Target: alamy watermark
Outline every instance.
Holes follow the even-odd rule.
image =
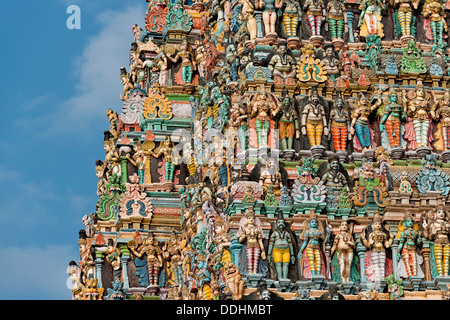
[[[81,10],[79,6],[75,5],[71,5],[67,8],[66,13],[70,15],[67,19],[66,24],[68,29],[71,30],[77,29],[77,30],[81,29]]]

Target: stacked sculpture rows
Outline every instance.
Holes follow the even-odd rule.
[[[134,25],[128,66],[120,69],[122,109],[119,114],[111,109],[106,112],[111,125],[104,135],[105,159],[96,161],[99,199],[94,212],[84,216],[79,238],[80,262],[70,262],[74,299],[180,299],[199,300],[224,299],[448,299],[450,252],[450,102],[446,15],[447,5],[436,0],[416,1],[391,1],[293,0],[159,1],[150,0],[144,26]]]

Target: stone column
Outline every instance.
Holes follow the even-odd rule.
[[[424,271],[425,275],[425,280],[427,281],[431,281],[430,256],[430,241],[425,239],[423,239],[423,248],[421,252],[423,256],[425,269]]]
[[[260,11],[254,11],[254,15],[257,23],[257,33],[256,37],[259,38],[264,38],[263,31],[262,16],[262,12]]]
[[[96,254],[95,265],[95,278],[98,279],[98,288],[102,288],[102,272],[104,260],[103,261],[103,256],[102,252],[98,251],[96,251],[95,256]]]
[[[129,250],[126,245],[120,245],[121,257],[122,271],[122,275],[124,286],[123,288],[125,289],[129,289],[129,283],[127,265],[130,258],[130,254]]]
[[[397,252],[400,240],[401,239],[394,239],[394,240],[391,247],[392,253],[393,269],[393,273],[396,281],[397,279],[398,281],[397,269],[398,267]]]
[[[357,254],[359,258],[360,268],[360,278],[361,284],[366,282],[365,268],[364,263],[364,259],[366,251],[366,247],[362,244],[361,239],[360,240],[361,235],[357,235],[356,237],[356,241],[357,245],[356,248]]]
[[[349,42],[354,42],[353,26],[353,22],[354,18],[353,12],[349,11],[347,13],[348,34],[349,38]]]

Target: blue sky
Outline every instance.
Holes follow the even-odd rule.
[[[66,284],[68,276],[66,270],[70,260],[78,261],[78,231],[83,228],[81,220],[83,215],[94,211],[97,198],[96,193],[95,160],[104,159],[103,133],[109,126],[105,113],[110,107],[120,113],[122,104],[119,98],[121,91],[119,72],[121,66],[128,66],[128,56],[132,37],[131,26],[136,23],[143,27],[146,7],[146,0],[50,0],[44,1],[22,0],[18,1],[2,1],[0,13],[1,47],[1,82],[0,151],[0,230],[0,299],[52,300],[59,299],[71,299],[71,293]],[[69,5],[78,5],[81,10],[81,30],[69,30],[65,24],[70,15],[65,12]]]

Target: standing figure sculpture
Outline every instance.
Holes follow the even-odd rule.
[[[303,108],[301,120],[301,131],[302,135],[308,136],[309,142],[311,147],[321,145],[322,135],[328,136],[329,130],[327,126],[327,122],[326,115],[324,107],[320,102],[319,96],[317,92],[317,86],[313,86],[311,93],[309,97],[309,103]]]
[[[328,26],[331,37],[332,42],[336,40],[343,41],[344,32],[348,32],[347,17],[347,11],[343,0],[330,0],[327,5],[327,12]]]
[[[450,150],[450,90],[448,88],[443,97],[436,102],[431,109],[430,113],[432,117],[435,121],[439,121],[438,130],[440,124],[440,135],[443,141],[443,145],[441,149],[446,150]]]
[[[349,229],[348,222],[345,220],[340,223],[339,232],[334,239],[330,254],[331,258],[336,251],[339,268],[342,283],[343,282],[349,282],[350,278],[351,268],[353,260],[354,250],[356,246],[355,242],[353,238],[353,224],[351,221]]]
[[[275,29],[277,20],[277,12],[276,10],[281,8],[283,4],[283,0],[267,0],[263,1],[256,1],[256,8],[262,11],[262,15],[265,31],[265,36],[271,35],[276,33]]]
[[[358,23],[358,27],[360,27],[360,36],[365,37],[371,34],[379,35],[380,39],[384,37],[383,29],[383,25],[381,22],[382,18],[381,11],[386,9],[385,0],[362,0],[359,8],[361,11],[360,17]]]
[[[309,27],[312,36],[321,36],[321,27],[324,20],[326,20],[325,15],[326,17],[326,9],[324,4],[322,0],[306,0],[304,4],[303,9],[306,14],[307,23]]]
[[[301,21],[301,8],[299,2],[296,0],[284,0],[285,6],[282,18],[282,21],[285,32],[288,39],[291,38],[297,37],[297,32],[298,26]]]
[[[341,90],[338,90],[336,96],[335,102],[333,107],[330,112],[330,129],[332,137],[333,145],[335,151],[346,151],[347,147],[347,140],[351,140],[351,135],[349,135],[348,128],[350,121],[350,117],[348,111],[344,107],[344,101],[341,94]]]
[[[433,253],[438,276],[449,276],[450,251],[450,243],[449,239],[450,231],[450,214],[441,202],[437,207],[422,215],[422,224],[424,237],[433,242]]]
[[[260,256],[264,260],[266,259],[266,255],[262,241],[263,236],[262,231],[259,226],[255,225],[255,212],[251,206],[245,216],[246,219],[245,226],[241,227],[239,236],[238,241],[246,245],[246,255],[247,269],[249,274],[254,274],[258,272],[258,265]]]
[[[295,258],[293,246],[293,241],[290,235],[286,229],[286,224],[283,218],[279,218],[276,222],[276,228],[273,232],[270,238],[267,257],[269,264],[273,257],[276,268],[277,276],[278,279],[288,279],[289,266],[290,264],[294,265],[295,261]]]
[[[352,114],[352,121],[350,127],[350,133],[352,136],[356,134],[359,143],[362,150],[364,151],[372,148],[372,140],[371,133],[369,129],[369,117],[372,111],[373,111],[379,106],[376,104],[371,106],[369,101],[361,92],[358,99],[355,103],[356,105]],[[381,91],[378,93],[381,94]]]
[[[192,82],[193,74],[194,70],[196,70],[196,63],[193,51],[192,51],[187,39],[183,39],[180,47],[180,51],[173,58],[170,53],[165,54],[173,63],[177,63],[181,58],[181,66],[182,78],[183,84],[189,84]]]
[[[366,261],[366,266],[365,270],[368,280],[377,281],[385,278],[387,273],[387,261],[386,250],[391,247],[394,238],[392,234],[383,226],[381,217],[380,217],[378,212],[375,212],[372,222],[370,225],[363,229],[361,236],[361,240],[364,246],[369,250],[366,254],[365,263]],[[370,265],[373,268],[369,268]],[[369,272],[370,269],[372,273]]]
[[[280,140],[280,151],[293,150],[294,137],[299,140],[300,136],[300,126],[298,114],[294,104],[294,99],[290,98],[287,91],[283,91],[283,95],[281,99],[281,116],[278,123],[279,136]]]
[[[406,105],[404,102],[403,106],[398,103],[398,96],[394,88],[389,89],[389,97],[382,102],[381,97],[381,93],[379,93],[378,98],[378,105],[383,104],[383,114],[382,118],[380,122],[380,129],[381,133],[386,132],[390,148],[401,147],[401,137],[402,135],[401,122],[406,120]]]
[[[423,260],[416,252],[417,248],[422,242],[422,238],[417,230],[418,228],[414,221],[414,216],[408,211],[405,212],[403,220],[401,222],[399,229],[399,237],[400,241],[397,250],[397,260],[401,261],[397,269],[397,273],[402,277],[407,278],[419,276],[423,278],[423,273],[419,267]]]
[[[183,280],[183,271],[182,250],[178,236],[174,231],[169,239],[165,244],[162,250],[163,252],[163,256],[167,263],[166,267],[169,280],[173,285],[182,285],[184,281]]]
[[[251,0],[239,0],[242,4],[241,15],[240,19],[243,21],[246,21],[246,26],[250,37],[250,41],[254,41],[256,39],[257,33],[257,23],[256,19],[254,15],[255,7]]]
[[[248,149],[248,121],[247,123],[248,116],[244,109],[237,103],[231,107],[230,112],[229,128],[231,128],[233,136],[237,133],[237,135],[239,142],[239,147],[242,152]]]
[[[298,257],[303,274],[304,278],[309,278],[309,274],[306,269],[310,269],[311,277],[326,275],[328,263],[324,254],[324,245],[328,239],[328,235],[330,232],[327,221],[325,221],[325,228],[318,219],[314,209],[311,209],[309,219],[304,220],[304,227],[299,239],[303,242],[299,250]],[[306,261],[304,258],[306,255]]]
[[[269,139],[270,125],[270,121],[276,117],[279,112],[281,107],[278,101],[274,95],[266,92],[265,85],[261,85],[259,92],[255,93],[253,96],[249,106],[250,110],[250,117],[255,118],[254,127],[256,131],[258,148],[268,146]]]
[[[162,251],[151,233],[148,237],[143,240],[143,243],[137,249],[134,243],[130,241],[128,244],[129,249],[131,250],[136,257],[140,258],[146,254],[147,268],[149,281],[149,285],[158,285],[158,281],[159,271],[163,264],[162,257]]]
[[[420,0],[394,0],[394,7],[398,7],[394,14],[394,18],[401,31],[401,36],[413,37],[414,35],[412,32],[413,20],[415,20],[415,16],[413,14],[413,8],[417,9],[419,5]]]
[[[415,90],[411,90],[409,93],[409,97],[406,96],[406,92],[403,93],[403,97],[404,105],[408,105],[407,111],[407,115],[412,118],[412,123],[414,128],[415,134],[416,143],[418,148],[423,147],[428,147],[428,133],[430,125],[430,114],[429,95],[427,98],[422,81],[419,79],[416,86]]]
[[[173,184],[174,178],[174,174],[175,166],[178,161],[176,152],[174,144],[169,136],[165,139],[167,140],[162,141],[159,147],[153,151],[149,151],[150,155],[155,158],[158,158],[164,155],[165,167],[165,182],[172,182]]]
[[[440,50],[444,50],[447,46],[444,40],[444,31],[447,32],[448,30],[446,19],[447,16],[445,12],[445,8],[443,2],[438,0],[426,0],[423,8],[422,13],[425,19],[429,19],[429,29],[431,29],[432,40],[435,48]]]

